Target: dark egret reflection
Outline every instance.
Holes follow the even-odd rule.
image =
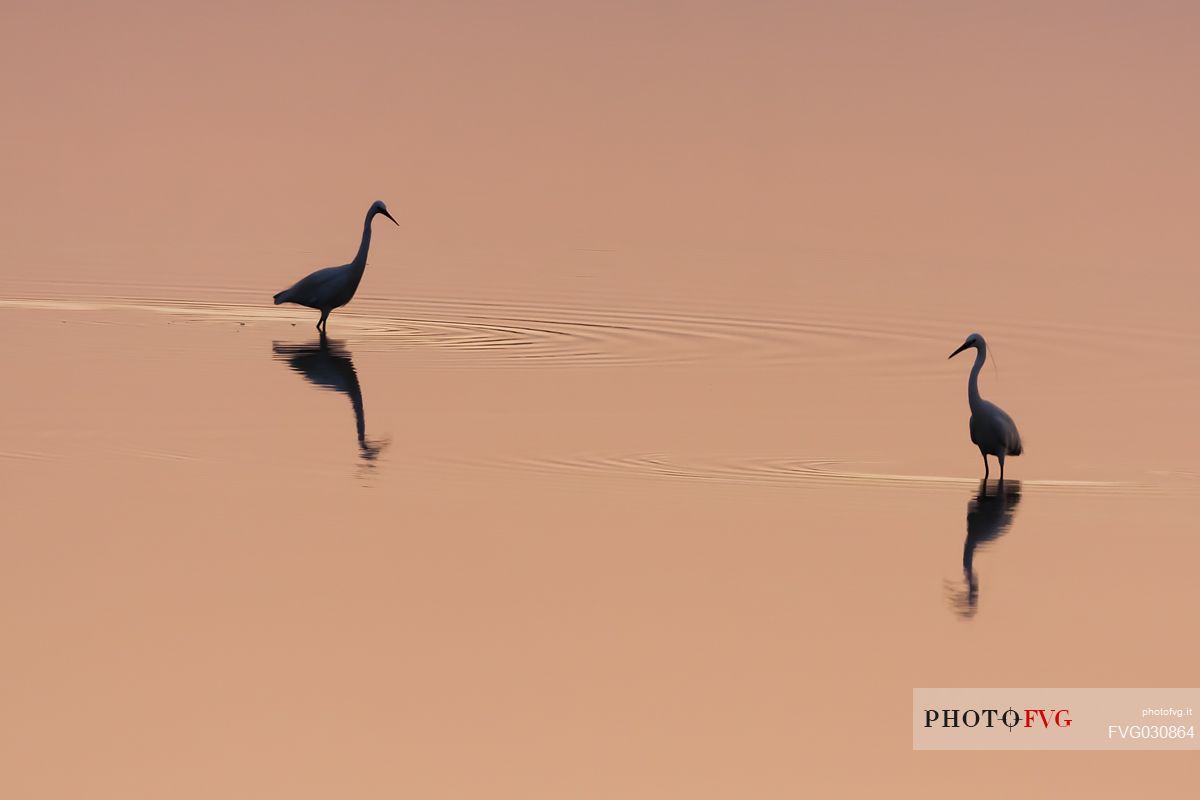
[[[365,418],[362,392],[351,354],[341,341],[329,340],[322,332],[318,341],[300,345],[273,343],[274,358],[287,362],[290,367],[315,385],[342,393],[349,397],[355,415],[357,438],[361,458],[367,461],[374,461],[386,445],[386,441],[367,439],[365,432]]]
[[[1012,525],[1016,507],[1020,500],[1020,481],[1015,481],[992,483],[982,480],[977,493],[968,503],[966,519],[967,536],[964,542],[962,560],[965,588],[961,590],[950,589],[950,599],[955,611],[964,618],[971,618],[976,614],[978,606],[979,582],[974,566],[974,560],[977,550],[985,547],[1006,533]]]

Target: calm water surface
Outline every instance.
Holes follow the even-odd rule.
[[[648,282],[638,297],[560,278],[557,292],[369,294],[333,316],[323,342],[308,311],[267,306],[269,292],[10,281],[0,301],[0,323],[9,344],[0,428],[0,481],[5,486],[6,552],[0,579],[7,658],[5,747],[31,782],[53,780],[65,757],[79,769],[110,774],[112,788],[144,789],[135,765],[153,759],[160,775],[189,774],[202,762],[250,788],[301,796],[373,790],[384,768],[421,793],[573,796],[583,774],[594,796],[793,796],[822,787],[947,790],[995,766],[995,754],[912,754],[906,722],[913,685],[1113,686],[1194,684],[1197,644],[1178,629],[1197,610],[1194,419],[1196,326],[1159,318],[1123,328],[1089,316],[996,315],[980,320],[895,307],[829,303],[704,288],[669,293]],[[983,393],[1012,412],[1028,441],[1005,486],[981,483],[967,431],[966,364],[945,357],[975,327],[994,341],[1000,367],[983,372]],[[1004,753],[1049,786],[1129,780],[1110,755],[1081,753],[1042,759]],[[1164,779],[1183,774],[1182,758],[1161,759]],[[367,272],[383,292],[397,278]],[[869,771],[845,766],[869,755]]]

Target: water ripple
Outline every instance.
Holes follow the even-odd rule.
[[[687,458],[653,454],[607,455],[594,454],[550,457],[534,457],[491,462],[472,462],[472,466],[507,470],[515,468],[545,474],[669,479],[740,485],[752,485],[799,488],[822,485],[958,491],[979,486],[979,478],[887,472],[880,465],[833,458],[806,458],[791,456],[744,458]],[[1049,493],[1126,494],[1160,494],[1166,491],[1162,486],[1149,482],[1094,481],[1059,479],[1026,479],[1013,477],[1025,490]]]
[[[492,302],[451,298],[408,298],[401,300],[367,297],[330,317],[333,334],[367,350],[404,351],[427,364],[484,368],[522,366],[561,367],[671,365],[710,362],[762,366],[836,364],[849,368],[869,367],[875,374],[910,377],[944,374],[943,357],[971,326],[958,321],[840,309],[798,309],[792,317],[738,315],[721,310],[607,308],[556,302]],[[234,322],[243,325],[312,327],[317,314],[306,309],[249,303],[101,297],[0,299],[0,306],[69,312],[117,310],[165,314],[185,322]],[[1031,349],[1051,349],[1096,358],[1125,346],[1193,348],[1197,337],[1177,331],[1121,331],[1053,322],[1013,321],[1006,324],[1005,343]]]
[[[374,300],[334,314],[330,321],[334,333],[368,349],[408,351],[481,367],[519,364],[551,366],[660,365],[723,360],[751,361],[757,364],[788,364],[821,361],[861,362],[866,359],[888,362],[887,348],[862,348],[864,339],[882,343],[919,340],[941,347],[946,337],[940,332],[925,332],[813,317],[802,320],[756,319],[718,314],[571,307],[559,305],[520,305],[436,298],[398,301]],[[114,310],[159,313],[194,322],[235,321],[242,324],[274,324],[311,325],[316,315],[306,310],[234,303],[118,298],[64,299],[0,299],[0,305],[68,312]]]

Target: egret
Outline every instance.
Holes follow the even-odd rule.
[[[964,350],[974,347],[977,353],[968,382],[968,397],[971,414],[969,425],[971,441],[978,447],[983,457],[985,468],[984,480],[988,479],[989,473],[987,455],[994,455],[998,460],[1000,468],[1000,480],[1004,481],[1004,466],[1006,456],[1020,456],[1023,451],[1020,435],[1011,417],[996,405],[981,398],[978,387],[978,377],[986,358],[987,346],[982,334],[972,333],[948,358],[953,357]]]
[[[371,236],[372,221],[376,214],[382,214],[398,225],[387,209],[384,201],[374,201],[366,215],[361,241],[357,254],[349,264],[324,268],[311,273],[290,287],[274,295],[275,305],[289,302],[319,310],[321,315],[316,327],[320,332],[325,333],[327,318],[332,310],[345,305],[353,298],[364,273]]]

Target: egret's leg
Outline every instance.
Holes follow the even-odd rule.
[[[321,316],[317,324],[318,331],[325,332],[327,324],[327,319],[331,311],[327,309],[321,311]]]
[[[989,476],[989,467],[986,453],[981,449],[981,455],[982,455],[985,467],[985,471],[984,480],[986,481]]]
[[[1004,471],[1005,455],[1006,454],[1002,453],[997,456],[999,462],[1000,468],[1000,482],[1003,483],[1004,479]]]

